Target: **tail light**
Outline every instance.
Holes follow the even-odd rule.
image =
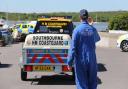
[[[72,70],[68,69],[68,67],[69,66],[65,65],[63,66],[62,67],[62,71],[67,71],[67,72]]]
[[[27,71],[32,71],[33,70],[31,65],[26,65],[28,66],[24,66],[24,70]]]

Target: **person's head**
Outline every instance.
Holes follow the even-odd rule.
[[[88,19],[88,11],[86,9],[82,9],[81,11],[80,9],[80,18],[83,22],[84,21]]]
[[[88,20],[87,20],[90,25],[94,24],[93,23],[93,18],[92,17],[88,17]]]

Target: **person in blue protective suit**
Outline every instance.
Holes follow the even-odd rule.
[[[84,9],[82,9],[81,11],[80,9],[80,14],[81,24],[75,28],[73,32],[71,46],[68,58],[68,62],[69,68],[73,66],[74,66],[75,71],[75,77],[77,89],[97,89],[97,63],[95,50],[96,48],[95,43],[100,40],[100,37],[96,29],[91,25],[89,25],[88,21],[87,23],[88,15],[88,11]],[[74,65],[73,64],[74,62]]]

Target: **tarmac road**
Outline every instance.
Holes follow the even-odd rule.
[[[22,44],[20,43],[16,43],[18,44],[14,44],[7,47],[0,47],[0,60],[2,64],[0,64],[0,89],[75,89],[75,82],[72,80],[70,75],[60,75],[53,73],[29,73],[28,77],[31,78],[27,81],[21,81],[20,76],[20,68],[18,64],[19,63],[19,59],[21,56],[21,52]],[[127,87],[128,85],[128,53],[126,52],[121,52],[120,49],[116,48],[97,48],[97,52],[98,70],[98,89],[128,89]],[[47,75],[49,76],[46,76]]]

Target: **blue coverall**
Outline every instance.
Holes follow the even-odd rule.
[[[89,25],[87,21],[82,21],[80,25],[75,28],[73,32],[71,46],[68,58],[68,65],[70,66],[74,65],[72,64],[74,63],[75,74],[76,82],[77,89],[96,89],[97,87],[97,64],[95,50],[96,48],[95,43],[100,40],[100,37],[97,31],[93,26]]]

